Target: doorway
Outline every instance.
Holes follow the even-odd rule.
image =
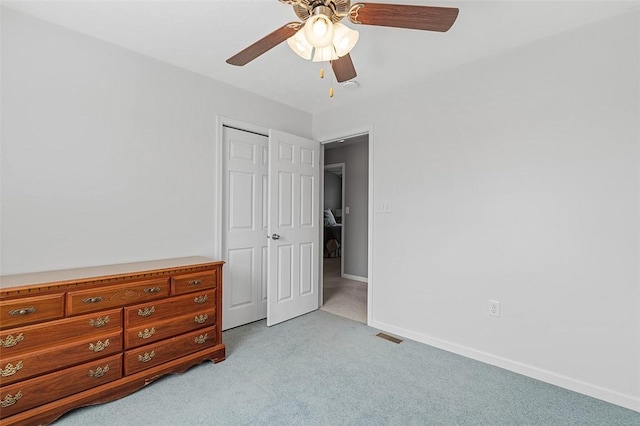
[[[324,247],[322,283],[323,287],[323,310],[367,324],[368,317],[369,233],[369,134],[367,133],[324,144],[324,194],[323,198],[324,230],[322,239]]]

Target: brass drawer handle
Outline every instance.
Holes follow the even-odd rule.
[[[201,279],[198,279],[194,280],[190,280],[188,281],[188,285],[200,285],[202,284],[202,280]]]
[[[23,333],[19,333],[16,337],[13,337],[13,335],[8,335],[5,340],[0,339],[0,346],[4,348],[7,348],[15,346],[19,343],[24,340],[24,338]]]
[[[109,365],[107,365],[103,368],[99,366],[95,371],[93,370],[89,370],[89,374],[88,372],[89,377],[99,378],[105,375],[109,370]]]
[[[89,324],[89,325],[93,327],[98,328],[105,326],[110,321],[110,317],[108,316],[104,316],[106,317],[99,317],[94,320],[95,319],[90,319]]]
[[[138,315],[142,317],[147,317],[151,315],[155,312],[155,306],[150,306],[152,307],[146,307],[143,309],[139,309],[138,311]]]
[[[138,333],[138,337],[144,339],[146,339],[152,337],[155,333],[156,332],[155,327],[150,328],[152,329],[146,329],[143,331],[139,331]]]
[[[5,368],[0,370],[0,375],[3,377],[8,377],[13,375],[23,368],[23,361],[18,361],[18,363],[14,366],[13,364],[9,363],[7,364]]]
[[[208,299],[208,295],[202,295],[194,298],[194,302],[197,304],[201,304],[205,303]]]
[[[107,338],[104,342],[100,341],[98,341],[95,345],[92,343],[89,344],[89,350],[97,353],[102,351],[107,348],[110,344],[109,338],[108,340]]]
[[[155,355],[155,351],[153,351],[149,353],[145,351],[144,355],[138,355],[138,361],[141,362],[145,363],[151,361]]]
[[[203,315],[199,315],[195,316],[194,321],[196,323],[201,324],[207,321],[208,317],[208,314],[201,314]]]
[[[159,287],[147,287],[149,288],[144,288],[143,291],[145,293],[157,293],[161,291],[161,288]]]
[[[201,344],[205,343],[208,338],[208,334],[204,334],[194,338],[195,343],[200,344]]]
[[[104,297],[100,296],[96,296],[98,297],[92,297],[83,299],[82,302],[86,304],[93,303],[98,303],[104,300]]]
[[[37,311],[36,307],[28,307],[30,308],[25,308],[17,309],[10,311],[9,314],[11,316],[18,316],[27,315],[33,313]]]
[[[14,396],[10,394],[8,394],[1,400],[0,401],[0,408],[5,408],[14,405],[23,396],[21,391],[18,391]]]

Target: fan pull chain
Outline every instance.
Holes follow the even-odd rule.
[[[321,61],[320,60],[320,64],[319,75],[320,79],[324,79],[325,74],[323,65],[325,64]]]
[[[334,95],[334,90],[332,86],[333,78],[330,78],[329,81],[329,96],[331,99]],[[325,75],[324,67],[322,65],[319,71],[319,73],[320,79],[324,79]]]
[[[332,98],[333,98],[334,94],[333,84],[334,78],[335,76],[333,72],[331,73],[332,77],[329,80],[329,97]],[[329,61],[329,64],[331,64],[331,61]]]
[[[324,79],[325,75],[324,66],[325,63],[331,64],[331,60],[327,61],[321,61],[320,63],[321,65],[319,71],[319,75],[320,79]],[[333,83],[333,77],[329,79],[329,98],[333,98],[334,95],[334,91],[332,83]]]

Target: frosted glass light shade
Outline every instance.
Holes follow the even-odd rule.
[[[359,32],[351,29],[348,27],[340,23],[336,23],[334,26],[334,32],[333,43],[337,56],[341,57],[349,53],[357,43],[359,36]]]
[[[300,30],[293,36],[287,39],[287,42],[290,48],[297,54],[304,59],[307,60],[311,59],[313,46],[308,42],[304,35],[304,31]]]
[[[332,42],[334,34],[334,24],[328,17],[322,14],[312,16],[308,19],[303,28],[304,34],[308,42],[315,48],[322,48],[328,46]]]
[[[313,62],[323,62],[335,60],[339,58],[334,49],[332,45],[321,48],[316,48],[314,52]]]

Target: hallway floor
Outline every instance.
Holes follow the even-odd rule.
[[[367,323],[367,283],[342,278],[340,273],[341,263],[341,258],[324,258],[324,276],[323,280],[324,290],[324,304],[321,309],[327,312],[342,316],[363,323]]]

